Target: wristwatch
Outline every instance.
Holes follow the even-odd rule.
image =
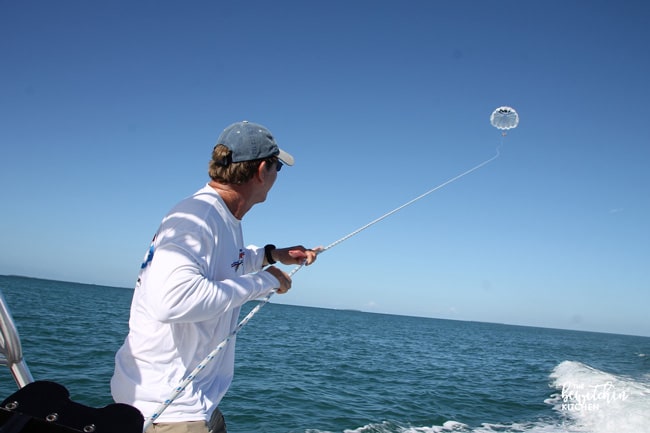
[[[276,263],[276,259],[275,261],[272,256],[272,251],[276,249],[276,246],[271,244],[267,244],[264,248],[265,253],[265,257],[268,264],[271,265]]]

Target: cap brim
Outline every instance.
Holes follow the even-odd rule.
[[[294,160],[293,156],[286,152],[281,149],[279,149],[279,153],[277,156],[280,161],[284,164],[289,166],[293,166],[294,164]]]

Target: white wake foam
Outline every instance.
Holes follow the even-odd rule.
[[[401,427],[388,422],[371,424],[352,430],[347,430],[343,433],[545,433],[650,433],[650,377],[634,379],[607,373],[575,361],[564,361],[555,367],[550,376],[550,386],[557,391],[545,402],[551,406],[555,416],[550,416],[545,420],[506,424],[490,424],[486,423],[479,427],[471,427],[459,422],[450,420],[439,426]]]
[[[639,379],[633,379],[604,372],[576,361],[564,361],[556,367],[550,376],[552,385],[558,392],[548,402],[554,405],[554,409],[572,421],[577,431],[593,433],[650,433],[650,382]]]

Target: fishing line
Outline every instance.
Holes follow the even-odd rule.
[[[171,394],[156,410],[146,422],[144,426],[145,431],[185,389],[205,367],[251,319],[263,306],[267,304],[275,292],[275,290],[261,300],[239,323],[236,327],[213,351],[208,354]],[[326,246],[317,252],[318,255],[330,249],[390,216],[436,191],[492,162],[500,156],[500,148],[504,142],[502,138],[502,143],[497,147],[495,155],[464,172],[444,182],[381,216]],[[291,277],[303,267],[304,263],[295,267],[288,275]]]

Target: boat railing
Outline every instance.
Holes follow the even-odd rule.
[[[34,381],[34,380],[23,358],[21,342],[14,321],[2,292],[0,290],[0,364],[8,367],[18,387],[21,388]]]

